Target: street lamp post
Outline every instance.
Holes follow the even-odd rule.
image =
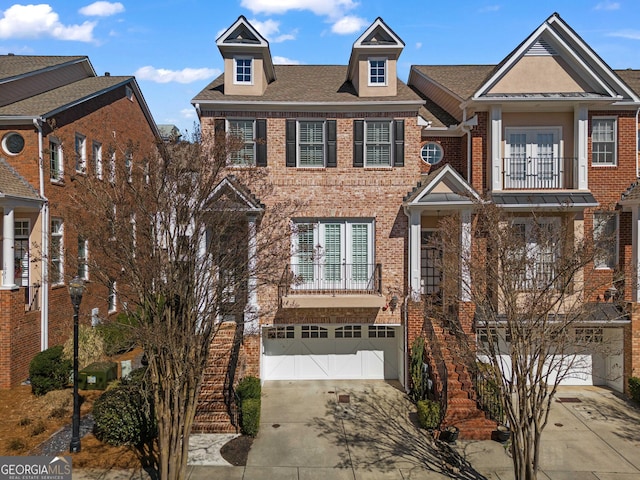
[[[74,323],[73,338],[73,405],[72,428],[72,435],[70,445],[70,452],[75,453],[81,451],[81,445],[79,432],[80,422],[80,406],[78,390],[78,353],[79,313],[79,309],[82,299],[84,288],[84,282],[80,277],[76,276],[69,282],[69,290],[74,312],[73,319]]]

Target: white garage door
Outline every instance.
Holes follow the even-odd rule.
[[[401,336],[397,327],[370,325],[297,325],[264,328],[263,335],[262,373],[264,380],[304,380],[327,379],[398,379],[398,342]]]

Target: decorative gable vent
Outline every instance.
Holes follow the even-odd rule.
[[[388,31],[380,27],[378,27],[365,38],[361,42],[362,45],[396,45],[399,43],[392,38]]]
[[[256,44],[260,44],[260,40],[247,29],[244,25],[240,25],[234,32],[229,35],[224,39],[224,43],[233,43]]]
[[[525,56],[553,56],[558,55],[556,51],[546,40],[542,38],[538,38],[536,42],[532,45],[526,53]]]

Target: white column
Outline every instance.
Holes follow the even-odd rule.
[[[15,271],[14,240],[15,229],[14,218],[14,211],[13,207],[4,205],[3,226],[3,265],[2,288],[16,288],[15,279]]]
[[[410,293],[415,301],[419,300],[421,289],[421,276],[420,267],[421,257],[420,253],[421,243],[421,212],[418,210],[411,210],[409,217],[409,276],[410,274],[409,281]]]
[[[639,237],[640,229],[640,206],[634,205],[632,208],[632,263],[634,270],[633,275],[635,275],[635,281],[632,287],[632,302],[640,302],[640,241]]]
[[[257,215],[248,215],[248,278],[247,291],[248,293],[247,304],[245,308],[245,318],[244,333],[245,335],[258,333],[259,328],[258,321],[259,308],[257,294],[257,278],[256,274],[257,258]]]
[[[503,190],[502,162],[502,113],[500,105],[494,105],[491,107],[490,118],[490,130],[491,162],[491,183],[493,191],[499,191]]]
[[[581,190],[588,190],[588,108],[582,104],[574,108],[575,137],[574,146],[574,155],[577,159],[576,171],[572,172],[577,179],[577,188]]]
[[[461,217],[461,260],[461,300],[467,302],[471,302],[471,293],[470,289],[471,283],[470,260],[471,256],[471,243],[472,239],[471,230],[471,210],[463,210]]]

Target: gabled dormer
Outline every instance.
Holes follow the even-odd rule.
[[[224,95],[253,95],[258,96],[263,94],[268,84],[275,80],[275,72],[268,42],[247,20],[244,16],[240,16],[233,25],[229,28],[217,39],[216,43],[224,59]]]
[[[347,72],[347,80],[352,83],[359,97],[386,97],[397,96],[397,60],[405,46],[402,40],[378,17],[354,43],[352,49]]]

